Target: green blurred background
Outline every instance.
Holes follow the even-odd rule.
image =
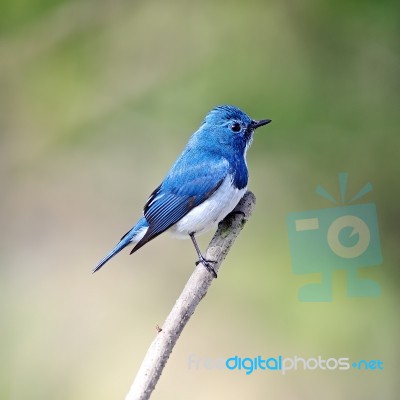
[[[3,0],[0,4],[0,152],[1,196],[0,301],[1,319],[0,342],[0,399],[121,399],[125,395],[149,345],[192,271],[195,254],[190,242],[161,237],[131,257],[126,250],[92,277],[91,269],[137,219],[149,194],[158,184],[208,110],[221,103],[236,104],[256,119],[271,118],[274,122],[258,132],[247,158],[251,177],[249,188],[258,196],[254,214],[234,246],[211,289],[183,333],[152,398],[157,399],[378,399],[395,399],[400,390],[398,377],[399,341],[399,243],[400,101],[399,1],[201,1],[125,1]],[[337,173],[349,172],[349,195],[353,195],[368,181],[375,189],[359,202],[376,202],[384,261],[380,267],[360,269],[360,275],[377,280],[383,289],[380,298],[348,298],[345,271],[335,273],[332,303],[305,303],[296,299],[299,286],[320,280],[320,275],[302,276],[292,274],[285,216],[290,212],[326,208],[332,205],[314,192],[319,183],[338,198]],[[247,377],[244,372],[188,367],[189,355],[204,358],[263,356],[342,357],[383,360],[384,371],[295,371],[285,374],[257,371]],[[200,240],[203,249],[208,244],[209,235]]]

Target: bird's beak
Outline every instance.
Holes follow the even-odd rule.
[[[254,129],[258,129],[257,128],[265,125],[270,123],[273,120],[269,119],[263,119],[265,120],[254,121],[254,119],[251,123],[251,127]]]

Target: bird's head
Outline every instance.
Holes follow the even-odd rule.
[[[209,112],[205,118],[200,129],[205,135],[203,136],[215,143],[219,143],[223,145],[230,145],[245,152],[252,142],[254,130],[271,122],[271,119],[258,120],[254,120],[238,108],[231,105],[222,105],[216,107]]]

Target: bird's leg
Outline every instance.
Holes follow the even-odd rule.
[[[205,268],[212,274],[214,278],[217,278],[217,274],[211,263],[215,263],[215,261],[205,259],[200,250],[194,235],[194,232],[190,232],[189,235],[192,241],[198,255],[199,259],[195,264],[197,265],[201,262]]]

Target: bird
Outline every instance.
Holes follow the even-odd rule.
[[[270,123],[271,119],[254,120],[235,105],[219,105],[208,112],[200,126],[191,136],[186,146],[161,183],[151,194],[144,206],[143,215],[138,221],[120,240],[116,245],[97,265],[91,272],[96,272],[107,262],[127,246],[133,245],[132,254],[156,237],[167,231],[180,238],[190,238],[195,248],[198,258],[196,265],[201,263],[216,279],[217,275],[213,265],[214,261],[205,259],[196,241],[196,236],[214,228],[234,209],[247,190],[248,178],[248,171],[246,157],[247,151],[253,140],[253,135],[256,129]]]

